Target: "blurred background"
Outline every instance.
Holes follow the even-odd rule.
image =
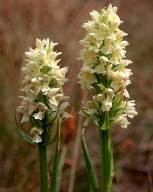
[[[18,133],[15,125],[14,118],[16,106],[19,104],[19,90],[21,86],[22,75],[19,69],[25,65],[24,61],[25,59],[24,52],[28,50],[30,46],[33,47],[36,38],[49,38],[60,44],[55,49],[63,53],[60,57],[62,60],[62,66],[69,66],[69,72],[67,77],[70,79],[65,88],[66,94],[70,96],[70,111],[74,107],[74,118],[67,121],[62,128],[62,136],[61,153],[66,150],[63,171],[61,175],[61,192],[90,192],[84,160],[80,144],[80,138],[82,118],[77,115],[80,104],[80,100],[83,95],[77,83],[77,75],[81,67],[81,62],[77,60],[81,47],[79,44],[79,40],[84,38],[85,32],[81,26],[90,19],[89,12],[94,9],[99,11],[110,3],[118,7],[118,13],[120,17],[124,22],[120,28],[129,34],[126,39],[130,44],[127,48],[127,58],[133,61],[131,68],[134,74],[131,78],[132,82],[128,89],[132,99],[136,99],[136,108],[139,114],[131,121],[131,125],[126,130],[116,126],[111,127],[114,149],[115,174],[112,192],[153,192],[153,106],[153,62],[153,10],[153,0],[128,0],[115,0],[111,1],[105,0],[17,0],[0,0],[0,102],[0,192],[35,192],[39,191],[38,163],[38,154],[37,148],[30,145],[23,140]],[[86,131],[86,139],[97,176],[100,180],[99,170],[100,166],[100,151],[98,130],[91,124]],[[53,146],[48,146],[48,163],[49,178],[51,174],[51,158],[53,154]]]

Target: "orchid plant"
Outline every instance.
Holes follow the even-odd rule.
[[[129,79],[132,74],[131,69],[126,67],[133,62],[126,58],[126,52],[125,48],[129,43],[122,38],[128,34],[118,28],[122,22],[117,14],[117,9],[110,4],[107,9],[102,9],[100,13],[96,11],[90,12],[91,20],[83,25],[87,33],[84,39],[80,41],[83,48],[80,53],[83,64],[80,72],[78,76],[80,85],[83,90],[87,91],[88,95],[88,99],[83,101],[80,113],[85,117],[82,133],[82,147],[87,169],[92,192],[99,192],[99,187],[85,140],[84,135],[85,128],[91,119],[99,130],[101,143],[101,184],[100,188],[102,192],[110,192],[111,190],[114,171],[113,170],[113,151],[110,127],[112,123],[119,125],[123,128],[127,128],[130,123],[128,118],[133,118],[137,113],[135,109],[135,100],[129,100],[130,97],[126,87],[132,82]],[[21,122],[16,121],[19,131],[23,138],[31,144],[38,146],[39,152],[40,180],[40,192],[55,192],[60,190],[56,184],[60,183],[57,178],[60,140],[60,126],[63,121],[72,116],[65,111],[69,104],[66,100],[70,97],[64,95],[63,89],[63,85],[68,81],[65,76],[68,71],[67,67],[62,68],[58,65],[60,61],[56,57],[62,53],[54,51],[54,47],[58,43],[54,43],[48,39],[44,40],[36,39],[35,49],[30,48],[29,52],[25,52],[26,58],[26,65],[21,69],[25,76],[24,76],[21,100],[21,104],[16,110],[22,115]],[[56,142],[55,152],[50,185],[48,185],[47,172],[47,155],[46,146]],[[29,121],[31,125],[30,131],[25,133],[19,125]],[[54,135],[53,129],[57,130]]]
[[[100,13],[96,11],[90,12],[91,20],[84,24],[83,27],[87,32],[85,38],[79,42],[83,47],[80,53],[83,65],[79,74],[79,82],[82,89],[87,91],[89,96],[88,100],[82,102],[82,108],[80,113],[85,116],[84,127],[86,127],[91,119],[94,122],[100,133],[101,145],[101,180],[102,178],[101,187],[102,192],[110,192],[111,190],[113,175],[113,158],[110,125],[112,123],[119,125],[123,128],[127,128],[130,123],[127,118],[133,118],[137,113],[135,109],[135,100],[129,100],[130,97],[126,87],[132,82],[128,79],[132,74],[131,70],[126,67],[133,62],[126,59],[126,52],[125,48],[129,43],[122,38],[128,34],[119,29],[119,27],[122,22],[117,14],[117,7],[114,7],[110,4],[107,9],[102,9]],[[99,188],[95,173],[90,159],[89,154],[84,137],[84,129],[83,127],[82,138],[82,146],[92,191],[94,192],[98,192]]]
[[[35,45],[35,49],[30,48],[29,52],[25,52],[26,58],[26,66],[21,69],[25,75],[23,81],[22,96],[20,96],[21,100],[21,104],[16,110],[23,115],[20,123],[16,121],[20,133],[24,139],[30,143],[38,146],[39,150],[40,179],[40,191],[43,192],[55,192],[56,190],[57,168],[58,164],[58,160],[60,140],[60,126],[63,120],[69,118],[70,116],[65,110],[69,104],[66,100],[70,97],[64,95],[63,86],[67,81],[64,75],[68,72],[68,68],[66,67],[61,68],[58,64],[61,61],[56,59],[61,53],[53,50],[56,44],[58,43],[54,43],[48,39],[44,40],[37,39]],[[51,179],[50,187],[48,187],[47,171],[47,159],[46,146],[55,142],[56,142],[56,146],[53,167]],[[20,128],[20,124],[28,121],[31,123],[31,131],[27,134]],[[53,138],[52,135],[54,127],[56,127],[56,133]]]

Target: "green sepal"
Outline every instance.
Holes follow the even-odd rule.
[[[57,139],[55,153],[53,165],[52,174],[51,178],[50,189],[49,191],[52,192],[56,192],[56,185],[57,179],[58,165],[59,150],[60,144],[60,126],[57,118]]]
[[[109,128],[109,116],[108,112],[104,112],[103,115],[104,113],[104,118],[102,126],[99,128],[102,130],[108,130]]]
[[[93,168],[92,163],[90,159],[89,153],[85,142],[84,135],[84,129],[83,127],[82,133],[81,140],[83,152],[86,164],[87,172],[88,172],[88,176],[92,192],[99,192],[97,179]]]
[[[33,145],[35,145],[33,141],[32,142],[33,138],[28,135],[29,134],[24,133],[20,127],[20,125],[17,120],[16,117],[16,112],[15,114],[15,121],[17,128],[18,131],[23,138],[29,143]]]

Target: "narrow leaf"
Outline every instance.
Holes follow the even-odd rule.
[[[83,128],[82,135],[81,139],[83,152],[86,164],[88,175],[91,188],[92,192],[97,192],[99,191],[98,186],[98,184],[94,170],[91,162],[88,150],[85,142],[84,135],[84,130]]]

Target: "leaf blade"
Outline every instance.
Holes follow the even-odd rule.
[[[96,176],[91,162],[88,150],[85,142],[84,135],[84,130],[83,128],[81,140],[83,152],[86,164],[88,175],[91,188],[92,192],[97,192],[99,191],[98,186],[98,184]]]

